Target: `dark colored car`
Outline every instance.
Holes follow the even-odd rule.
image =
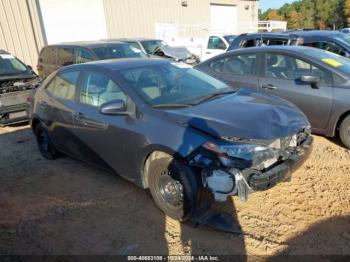
[[[313,30],[299,30],[297,31],[288,31],[281,33],[263,33],[245,34],[241,35],[234,40],[228,50],[231,51],[240,48],[252,47],[259,46],[292,45],[305,46],[318,48],[338,54],[342,56],[349,57],[350,55],[350,36],[341,32],[335,31]]]
[[[30,108],[29,104],[27,100],[31,93],[39,84],[39,80],[36,74],[32,71],[31,67],[25,64],[17,58],[4,50],[0,50],[0,125],[6,125],[25,121],[29,121]]]
[[[118,41],[125,42],[130,44],[139,49],[150,56],[154,56],[164,58],[172,59],[177,62],[183,62],[190,65],[195,65],[199,63],[200,59],[189,51],[186,47],[174,47],[170,46],[162,40],[156,39],[139,38],[133,39],[126,38],[124,39],[115,39]]]
[[[162,59],[103,61],[66,67],[60,69],[45,80],[35,95],[34,111],[31,123],[42,155],[49,159],[54,159],[62,153],[114,172],[144,188],[149,188],[156,203],[166,214],[176,219],[192,219],[199,223],[204,219],[201,215],[204,207],[210,204],[213,197],[218,201],[225,201],[228,196],[238,194],[243,200],[247,199],[247,194],[256,190],[266,190],[289,178],[291,172],[303,163],[311,151],[312,141],[309,124],[304,114],[292,104],[281,99],[261,94],[234,90],[224,83],[208,75],[189,67]]]
[[[272,46],[267,47],[240,49],[226,53],[199,64],[196,68],[217,78],[237,88],[244,87],[261,93],[278,96],[290,101],[299,107],[309,119],[314,133],[332,137],[339,131],[339,136],[346,147],[350,148],[350,60],[336,54],[318,49],[305,47]]]
[[[44,78],[59,68],[63,66],[101,60],[127,58],[135,58],[148,57],[138,49],[129,44],[115,41],[100,41],[95,41],[77,42],[57,44],[44,47],[39,54],[37,68],[39,75]]]

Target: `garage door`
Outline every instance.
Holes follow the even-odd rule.
[[[95,40],[107,38],[106,24],[104,12],[103,1],[99,0],[40,0],[40,7],[42,14],[44,26],[48,44],[71,41],[90,40]]]
[[[212,33],[219,33],[236,34],[237,32],[237,8],[236,6],[228,5],[219,5],[211,4],[210,8],[211,10],[211,27]]]

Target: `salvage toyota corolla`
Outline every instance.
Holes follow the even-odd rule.
[[[311,151],[312,141],[309,124],[303,113],[290,103],[279,98],[264,95],[243,90],[234,90],[230,87],[206,74],[181,64],[159,59],[112,60],[69,66],[60,69],[47,78],[35,95],[34,108],[31,124],[37,140],[41,154],[48,159],[54,159],[63,154],[112,171],[150,191],[157,205],[170,217],[181,220],[203,221],[209,217],[204,215],[214,200],[221,202],[233,195],[238,195],[242,200],[246,200],[250,192],[268,189],[289,178],[291,173],[305,161]]]

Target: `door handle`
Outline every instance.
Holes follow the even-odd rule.
[[[208,51],[204,54],[210,54],[212,53]]]
[[[268,85],[262,85],[263,90],[264,89],[271,90],[276,90],[277,88],[277,87],[271,84],[266,84]]]

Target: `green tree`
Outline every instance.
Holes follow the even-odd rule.
[[[305,18],[302,14],[297,12],[297,11],[294,10],[287,14],[288,28],[291,29],[298,29],[302,28],[303,23]]]

